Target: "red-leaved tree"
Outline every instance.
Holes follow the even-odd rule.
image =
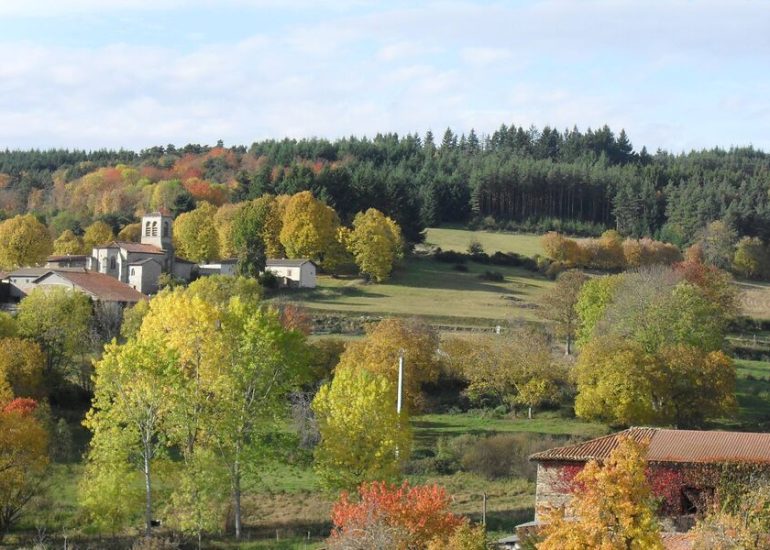
[[[436,485],[417,486],[411,487],[406,480],[401,486],[378,481],[363,484],[358,489],[358,501],[352,501],[348,492],[343,492],[332,510],[332,520],[334,527],[329,542],[331,548],[348,546],[356,540],[364,541],[374,537],[388,537],[394,548],[424,548],[430,541],[438,539],[447,540],[457,528],[466,523],[465,519],[449,511],[450,499],[443,487]],[[348,544],[340,545],[343,540]]]

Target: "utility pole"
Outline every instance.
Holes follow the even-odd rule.
[[[397,413],[400,415],[402,408],[403,381],[404,357],[404,352],[405,351],[401,350],[399,355],[398,380],[397,403]]]
[[[400,416],[402,408],[403,382],[404,356],[404,351],[402,348],[399,353],[398,372],[398,378],[397,399],[396,410],[397,410],[399,429],[400,427],[401,418]],[[397,461],[399,458],[400,451],[398,447],[396,447],[395,454]]]

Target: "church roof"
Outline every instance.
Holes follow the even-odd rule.
[[[118,247],[130,253],[159,254],[165,255],[165,252],[160,248],[154,245],[149,244],[119,241],[114,241],[107,247]]]

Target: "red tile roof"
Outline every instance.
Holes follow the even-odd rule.
[[[605,460],[616,447],[620,436],[627,436],[638,442],[650,441],[646,459],[653,462],[707,463],[725,462],[738,463],[746,462],[770,464],[770,433],[681,430],[635,427],[627,430],[574,445],[551,449],[532,455],[529,459],[537,461],[572,461]]]
[[[39,284],[52,273],[54,273],[70,282],[76,287],[82,291],[101,301],[135,303],[140,301],[146,298],[143,294],[126,284],[114,278],[104,274],[90,271],[75,271],[52,269],[50,272],[36,280],[35,283]]]

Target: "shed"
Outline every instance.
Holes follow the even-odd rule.
[[[306,259],[268,259],[266,263],[266,271],[272,272],[280,281],[281,286],[287,287],[308,288],[315,288],[317,285],[316,274],[317,276],[317,265],[312,260]]]

